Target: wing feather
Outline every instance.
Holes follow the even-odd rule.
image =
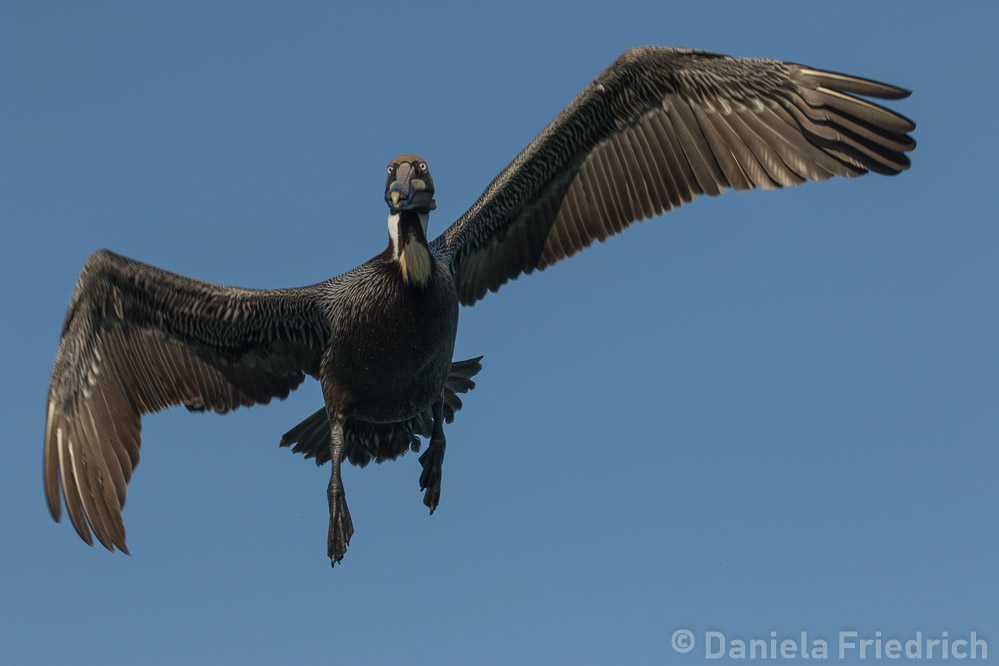
[[[775,189],[838,176],[857,176],[872,171],[892,175],[910,167],[906,153],[914,148],[911,120],[862,97],[897,99],[909,95],[907,90],[875,81],[773,60],[740,59],[687,49],[641,48],[626,52],[579,95],[488,187],[478,201],[431,245],[451,263],[461,302],[469,305],[517,275],[541,269],[621,231],[635,221],[654,217],[704,194],[715,196],[729,188],[740,191],[756,188]]]
[[[139,460],[141,416],[180,403],[192,410],[213,410],[220,413],[286,396],[310,374],[315,375],[329,334],[329,321],[319,304],[321,291],[317,286],[291,290],[257,291],[224,287],[179,276],[102,250],[88,258],[71,301],[51,377],[45,439],[43,467],[47,504],[56,521],[61,517],[60,490],[76,532],[90,545],[94,537],[108,549],[127,552],[122,514],[128,483]]]

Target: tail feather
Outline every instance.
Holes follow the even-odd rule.
[[[374,424],[348,418],[344,424],[345,447],[343,457],[353,464],[364,468],[373,458],[378,463],[397,458],[409,449],[416,453],[421,446],[419,437],[429,438],[433,429],[433,419],[430,406],[425,411],[404,422],[392,424]],[[307,458],[314,458],[318,466],[330,461],[330,445],[331,429],[325,408],[320,408],[282,436],[280,443],[282,447],[292,447],[292,453],[301,453]],[[458,394],[467,392],[476,386],[472,378],[482,369],[480,357],[452,363],[444,390],[444,415],[446,423],[453,423],[456,413],[464,406]]]

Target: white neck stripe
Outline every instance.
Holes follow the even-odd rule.
[[[400,226],[401,219],[399,214],[393,213],[388,216],[388,229],[392,250],[393,258],[398,259],[401,251],[400,242],[401,241]]]

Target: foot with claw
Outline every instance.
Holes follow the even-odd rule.
[[[335,490],[331,488],[329,494],[330,520],[328,539],[328,554],[332,567],[343,558],[354,530],[349,512],[342,487]]]
[[[420,490],[426,490],[424,497],[424,503],[429,509],[432,516],[439,502],[441,491],[442,467],[445,447],[443,439],[439,440],[431,439],[428,449],[420,456],[419,460],[423,467],[420,479]]]

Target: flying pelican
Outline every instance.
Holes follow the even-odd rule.
[[[319,379],[326,405],[283,436],[281,443],[321,463],[330,461],[328,554],[333,565],[342,559],[354,531],[340,474],[343,459],[358,465],[395,458],[429,438],[419,482],[431,514],[439,503],[445,446],[444,421],[451,422],[480,367],[480,358],[452,361],[460,304],[469,306],[517,275],[542,269],[641,220],[657,216],[703,194],[715,196],[726,190],[772,189],[872,171],[892,176],[908,168],[914,122],[864,98],[900,99],[909,91],[866,79],[775,60],[743,59],[689,49],[649,47],[629,50],[590,84],[496,177],[473,206],[432,242],[427,236],[435,189],[426,160],[401,154],[387,166],[388,246],[381,254],[337,277],[305,288],[256,290],[222,286],[177,275],[103,250],[93,253],[84,265],[68,309],[50,380],[43,461],[46,498],[53,518],[60,520],[60,487],[72,523],[83,540],[127,552],[122,514],[129,479],[139,459],[141,416],[173,405],[222,413],[286,396],[309,376]]]

